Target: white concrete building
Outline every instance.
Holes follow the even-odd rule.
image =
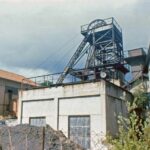
[[[65,135],[81,145],[87,149],[98,150],[102,147],[101,142],[104,138],[107,132],[111,133],[113,135],[117,134],[118,129],[117,120],[117,116],[120,114],[126,115],[126,105],[125,107],[126,98],[129,99],[131,98],[131,94],[123,89],[109,82],[103,81],[98,81],[96,82],[90,82],[77,84],[68,84],[61,86],[46,88],[29,90],[20,92],[19,101],[19,123],[23,124],[25,123],[29,123],[33,125],[42,125],[49,124],[53,128],[57,130],[62,130]]]

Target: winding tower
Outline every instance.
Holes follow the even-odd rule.
[[[93,79],[98,79],[102,78],[109,79],[119,79],[123,78],[124,74],[128,72],[128,71],[124,65],[123,41],[122,38],[122,30],[118,23],[116,22],[114,18],[109,18],[107,19],[97,19],[88,24],[81,26],[81,33],[84,37],[74,54],[65,68],[63,72],[58,79],[57,82],[59,84],[63,83],[65,77],[69,74],[81,80],[85,81]],[[76,64],[82,59],[85,54],[86,58],[85,63],[83,68],[75,69]]]

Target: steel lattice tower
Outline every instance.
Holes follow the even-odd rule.
[[[70,74],[79,78],[82,80],[89,80],[89,78],[98,79],[102,78],[101,77],[106,77],[106,75],[110,78],[119,78],[119,74],[124,74],[128,71],[124,66],[124,56],[123,49],[122,34],[122,30],[121,28],[115,20],[114,18],[103,19],[97,19],[93,21],[89,24],[81,26],[81,33],[84,37],[84,38],[78,47],[74,54],[65,68],[64,71],[59,78],[57,82],[58,84],[63,82],[63,81],[67,74]],[[85,67],[79,70],[74,69],[74,67],[85,54],[87,54],[86,63],[85,62]],[[102,73],[105,73],[104,76],[103,75]]]

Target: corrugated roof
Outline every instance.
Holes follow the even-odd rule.
[[[10,72],[4,70],[0,70],[0,78],[9,80],[17,82],[22,83],[23,79],[25,79],[25,77],[21,75],[20,75]],[[25,80],[27,84],[35,86],[37,85],[32,81],[28,79]]]

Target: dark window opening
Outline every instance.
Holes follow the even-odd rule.
[[[8,90],[8,100],[7,111],[11,111],[12,108],[11,107],[12,98],[13,94],[12,90]]]

